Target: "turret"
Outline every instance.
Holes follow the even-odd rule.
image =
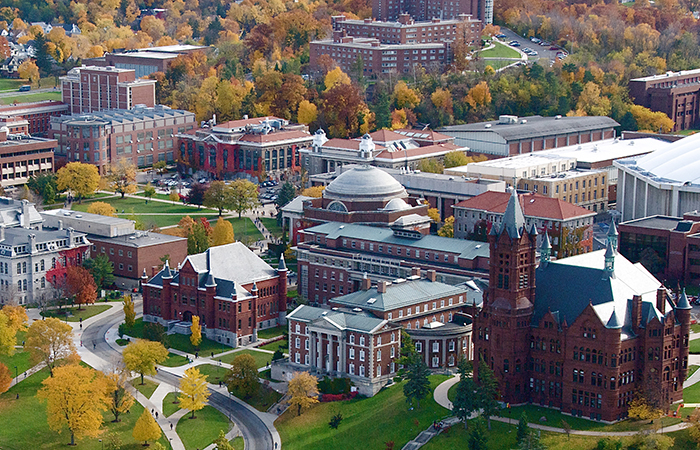
[[[612,220],[607,235],[607,241],[611,243],[612,245],[613,250],[617,251],[618,247],[618,242],[619,234],[614,220]]]
[[[540,249],[540,266],[546,267],[550,260],[551,256],[551,252],[552,246],[547,232],[545,232]]]
[[[606,248],[604,268],[605,274],[608,278],[614,278],[614,267],[615,255],[616,253],[613,246],[612,242],[608,240]]]

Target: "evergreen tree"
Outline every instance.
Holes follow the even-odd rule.
[[[460,376],[460,380],[457,385],[455,397],[453,401],[453,407],[452,411],[454,415],[464,421],[465,429],[467,426],[467,420],[478,407],[477,403],[476,388],[473,377],[472,370],[472,363],[464,358],[462,358],[459,363],[458,368]]]
[[[48,76],[51,72],[52,68],[47,49],[47,42],[45,37],[43,33],[39,32],[35,37],[34,41],[35,43],[35,58],[36,64],[40,71],[41,76],[44,77]]]
[[[295,198],[296,194],[296,190],[292,184],[288,181],[282,185],[277,197],[276,204],[281,208],[290,202]]]
[[[387,128],[391,127],[391,98],[384,84],[378,85],[375,86],[375,91],[373,101],[369,106],[371,111],[375,113],[376,125],[378,129]]]
[[[418,408],[420,407],[420,400],[426,397],[430,393],[430,389],[428,377],[429,373],[428,368],[422,359],[417,359],[407,368],[406,377],[407,381],[403,388],[404,394],[408,402],[415,400]]]
[[[484,426],[484,422],[483,418],[479,417],[474,421],[474,425],[468,437],[468,446],[469,450],[487,450],[487,436],[486,431]]]
[[[497,398],[499,394],[497,382],[493,372],[484,361],[480,361],[478,374],[477,387],[477,402],[478,408],[482,410],[482,415],[487,418],[488,429],[490,430],[491,426],[490,417],[498,412],[498,402]]]
[[[523,412],[520,418],[518,423],[517,430],[516,442],[519,446],[524,440],[526,440],[530,432],[530,429],[528,424],[528,420],[527,416],[525,412]]]

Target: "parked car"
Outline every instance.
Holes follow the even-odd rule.
[[[531,37],[530,40],[530,41],[534,43],[538,43],[542,41],[540,39],[535,37]]]
[[[553,51],[560,50],[559,47],[555,46],[551,46],[550,48],[549,46],[549,50]]]
[[[17,90],[20,92],[27,92],[31,90],[31,85],[23,85]]]
[[[503,39],[507,37],[505,34],[502,33],[500,34],[495,35],[496,38]]]

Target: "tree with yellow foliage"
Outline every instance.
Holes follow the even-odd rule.
[[[54,375],[42,381],[43,386],[36,396],[47,401],[47,419],[50,428],[60,434],[66,427],[71,435],[71,445],[75,445],[75,440],[85,437],[95,437],[99,434],[103,419],[102,412],[107,409],[107,402],[104,376],[93,369],[75,364],[57,368]]]
[[[487,106],[491,103],[492,99],[488,85],[484,80],[469,90],[467,95],[464,100],[468,104],[475,110],[481,107]]]
[[[406,109],[398,109],[391,112],[391,129],[393,130],[405,128],[408,126],[408,115]]]
[[[192,323],[190,327],[191,332],[190,339],[192,345],[197,349],[202,340],[202,333],[199,316],[194,315],[192,318]]]
[[[179,201],[180,201],[180,196],[177,191],[173,188],[170,192],[168,197],[170,201],[174,204]]]
[[[297,121],[303,124],[308,125],[316,120],[318,115],[317,106],[307,100],[302,100],[299,104],[297,115]]]
[[[207,376],[201,374],[196,367],[191,367],[185,371],[184,376],[180,381],[179,386],[181,393],[178,397],[181,407],[192,411],[191,418],[195,418],[195,411],[201,410],[205,406],[210,394],[207,384]]]
[[[325,190],[325,186],[319,185],[318,186],[314,186],[304,189],[301,193],[301,195],[309,197],[317,198],[321,198],[324,190]]]
[[[19,65],[18,70],[18,74],[20,78],[29,80],[31,84],[35,85],[40,81],[40,76],[38,67],[33,60],[27,59]]]
[[[46,363],[52,377],[54,376],[54,371],[58,366],[74,362],[79,359],[73,340],[73,331],[71,326],[56,318],[47,318],[44,320],[37,320],[32,323],[27,332],[25,344],[25,349],[30,352],[31,361],[35,364],[42,362]]]
[[[127,329],[131,329],[135,323],[135,305],[131,295],[128,294],[123,297],[123,309],[125,316],[125,320],[124,324]]]
[[[86,164],[78,162],[70,162],[57,171],[57,186],[60,191],[69,190],[78,196],[79,202],[84,197],[93,194],[97,189],[100,182],[100,178],[97,167],[91,164]]]
[[[138,441],[144,441],[144,446],[148,446],[148,441],[156,441],[162,434],[162,430],[148,410],[146,408],[137,421],[132,432],[134,439]]]
[[[434,106],[438,109],[449,115],[451,115],[453,111],[453,106],[452,97],[450,91],[447,89],[437,88],[431,95],[431,100]]]
[[[219,217],[215,225],[212,230],[212,237],[211,235],[212,246],[217,246],[232,243],[235,241],[233,226],[229,221]]]
[[[10,355],[14,354],[16,342],[16,336],[18,332],[27,330],[26,323],[28,318],[24,307],[17,305],[5,305],[0,311],[0,355]]]
[[[327,92],[339,85],[344,84],[351,85],[351,81],[348,75],[343,72],[340,67],[336,67],[336,68],[327,73],[324,79],[325,91]]]
[[[453,151],[446,154],[444,158],[444,167],[447,168],[457,167],[466,165],[473,161],[468,157],[461,151]]]
[[[115,418],[113,422],[120,422],[119,416],[128,411],[134,403],[134,397],[126,390],[127,376],[127,371],[123,370],[116,370],[113,372],[108,374],[105,379],[106,383],[106,395],[108,408]]]
[[[131,159],[122,158],[115,164],[110,165],[109,172],[107,179],[110,184],[110,188],[116,193],[121,194],[121,198],[124,198],[125,194],[132,194],[137,191],[136,180],[136,168]]]
[[[137,340],[132,342],[123,350],[122,357],[126,368],[130,371],[139,373],[141,377],[141,384],[144,385],[144,375],[155,375],[156,371],[156,365],[161,363],[167,359],[168,355],[168,350],[159,342],[144,340]]]
[[[630,111],[636,121],[638,130],[667,133],[673,130],[674,123],[664,112],[654,112],[649,109],[639,105],[631,105]]]
[[[454,238],[454,220],[455,222],[454,216],[449,216],[451,217],[446,218],[442,227],[438,231],[438,235],[443,237],[447,237]]]
[[[439,223],[441,222],[440,216],[439,212],[437,208],[429,208],[427,212],[429,218],[433,220],[434,222]]]
[[[87,210],[88,213],[96,214],[111,217],[117,217],[116,210],[113,206],[108,203],[100,201],[95,201],[90,204]]]
[[[88,58],[95,58],[102,57],[104,54],[104,48],[100,45],[92,45],[88,50],[86,56]]]
[[[598,85],[591,81],[585,84],[584,88],[579,97],[576,107],[579,110],[590,116],[605,116],[609,114],[611,109],[611,104],[610,99],[604,96],[601,96],[601,91]]]
[[[394,88],[394,100],[397,108],[402,109],[406,108],[413,109],[420,103],[420,97],[418,92],[408,87],[405,81],[401,80],[396,85]]]
[[[303,410],[308,408],[313,404],[318,402],[318,383],[316,378],[312,375],[306,372],[295,372],[288,385],[288,394],[290,397],[289,402],[291,407],[296,406],[298,415],[300,415]]]

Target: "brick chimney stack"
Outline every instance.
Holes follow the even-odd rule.
[[[361,289],[365,291],[370,289],[371,285],[371,281],[368,277],[367,274],[365,274],[361,282]]]
[[[379,281],[377,285],[377,292],[380,293],[386,293],[388,285],[391,284],[386,281]]]
[[[432,282],[436,282],[436,271],[431,269],[426,272],[426,279]]]
[[[416,276],[420,277],[421,275],[421,271],[420,267],[413,267],[411,270],[411,276]]]
[[[661,314],[665,315],[666,295],[666,290],[663,285],[657,289],[656,302],[657,309],[661,312]]]

